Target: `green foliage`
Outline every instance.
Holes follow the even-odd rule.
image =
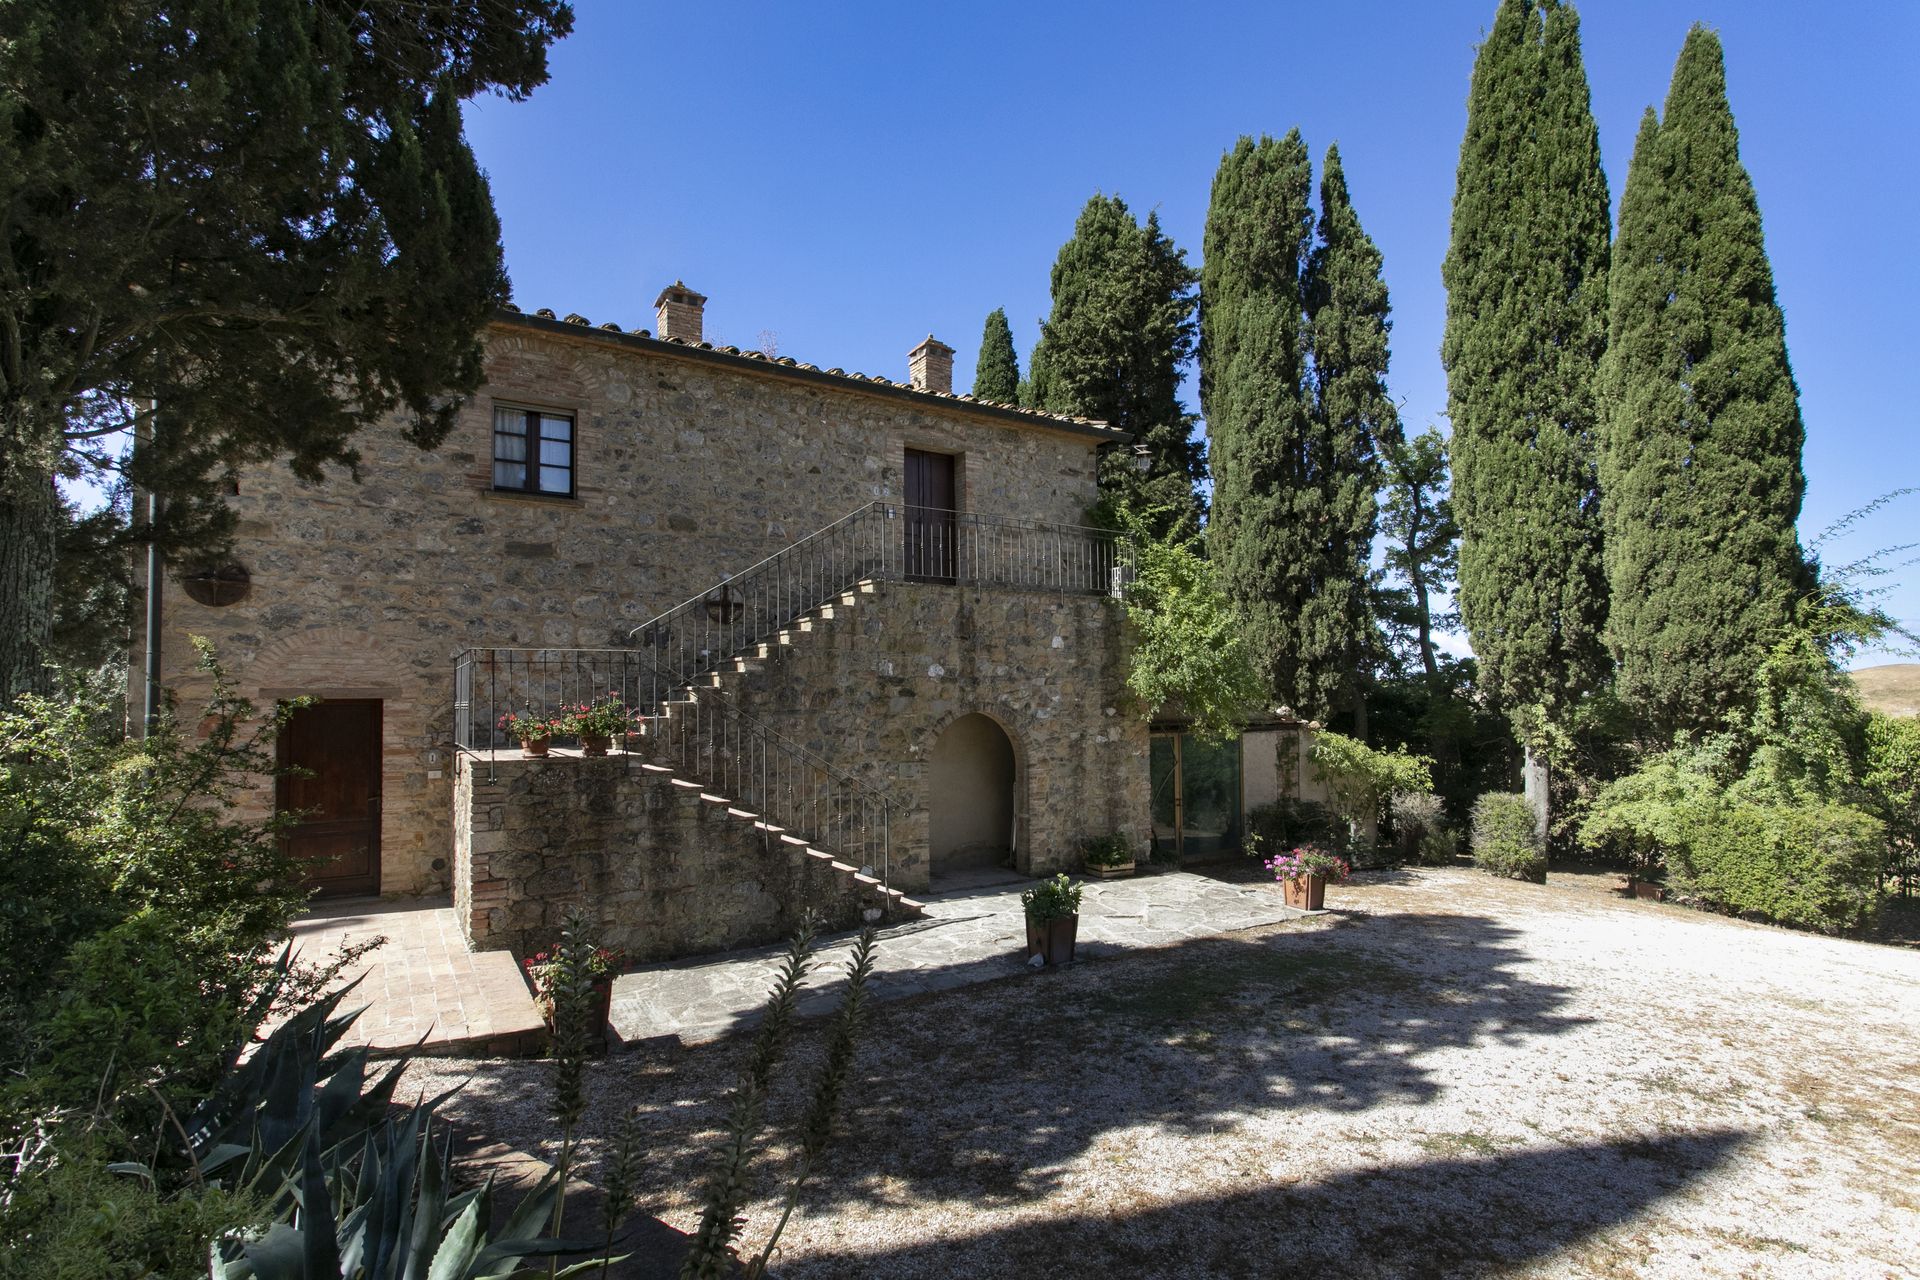
[[[1021,900],[1026,918],[1035,923],[1044,923],[1078,914],[1084,887],[1071,881],[1064,872],[1049,879],[1040,881],[1022,893]]]
[[[1381,593],[1380,610],[1390,637],[1411,637],[1394,645],[1398,650],[1412,649],[1430,682],[1440,680],[1442,663],[1433,641],[1434,630],[1451,628],[1458,623],[1457,610],[1435,610],[1433,595],[1452,595],[1458,571],[1459,530],[1449,493],[1448,444],[1437,429],[1430,427],[1415,437],[1391,441],[1382,449],[1386,482],[1381,518],[1386,572],[1407,585]]]
[[[1890,871],[1898,878],[1902,892],[1911,892],[1914,880],[1920,879],[1920,720],[1909,718],[1900,719],[1873,712],[1866,727],[1864,765],[1860,781],[1865,795],[1865,807],[1882,821],[1887,834]]]
[[[1327,807],[1316,802],[1285,796],[1255,807],[1247,815],[1248,839],[1244,852],[1254,856],[1261,850],[1283,850],[1307,844],[1327,842],[1337,834],[1335,817]]]
[[[1541,708],[1550,721],[1600,683],[1605,664],[1600,635],[1606,607],[1593,444],[1599,420],[1594,378],[1606,342],[1609,201],[1572,5],[1553,0],[1503,0],[1476,59],[1458,171],[1449,250],[1442,270],[1449,301],[1441,356],[1448,371],[1454,469],[1453,499],[1462,532],[1458,597],[1485,691],[1500,708]]]
[[[199,1280],[207,1275],[208,1242],[219,1236],[264,1225],[267,1209],[248,1193],[224,1188],[184,1188],[161,1193],[145,1182],[108,1169],[113,1154],[105,1144],[90,1140],[74,1142],[54,1161],[36,1166],[7,1184],[4,1205],[0,1210],[0,1280]]]
[[[1594,852],[1621,860],[1637,872],[1648,872],[1667,865],[1682,840],[1682,812],[1717,798],[1731,781],[1735,766],[1728,756],[1731,739],[1723,739],[1706,748],[1680,748],[1655,755],[1640,768],[1603,786],[1585,815],[1578,831],[1581,844]]]
[[[1374,642],[1369,567],[1382,474],[1379,449],[1400,436],[1397,415],[1386,393],[1388,305],[1379,252],[1362,228],[1349,199],[1337,149],[1329,149],[1323,171],[1317,244],[1308,200],[1312,172],[1297,129],[1281,140],[1242,138],[1222,160],[1213,182],[1202,275],[1201,386],[1216,482],[1208,542],[1229,596],[1242,616],[1257,664],[1275,698],[1320,717],[1352,703]]]
[[[1136,635],[1125,683],[1148,717],[1167,707],[1177,707],[1192,719],[1192,732],[1207,741],[1223,741],[1238,735],[1249,713],[1260,704],[1264,691],[1234,610],[1217,583],[1212,563],[1197,553],[1191,540],[1155,537],[1146,521],[1129,516],[1135,536],[1138,575],[1126,592],[1126,607]]]
[[[1534,811],[1523,795],[1491,792],[1481,796],[1473,807],[1471,823],[1472,856],[1475,865],[1495,876],[1545,883],[1547,865],[1545,849],[1537,834]]]
[[[715,1153],[705,1190],[702,1217],[681,1268],[681,1280],[726,1280],[736,1273],[731,1245],[743,1225],[742,1210],[753,1192],[749,1166],[764,1123],[768,1091],[791,1036],[800,983],[811,966],[816,922],[809,914],[796,933],[769,995],[763,1019],[732,1099],[722,1140]],[[764,1277],[772,1254],[806,1184],[827,1149],[850,1074],[853,1056],[865,1014],[876,936],[870,927],[860,934],[846,968],[847,982],[829,1033],[825,1059],[810,1092],[810,1101],[800,1126],[800,1160],[781,1214],[761,1253],[745,1267],[749,1280]]]
[[[231,1019],[266,976],[275,947],[302,899],[295,867],[276,838],[281,821],[253,822],[237,816],[243,795],[274,767],[269,744],[286,711],[263,717],[233,690],[204,647],[200,663],[215,687],[196,735],[185,732],[170,711],[145,740],[125,741],[108,717],[116,696],[102,679],[56,698],[24,697],[0,721],[0,1019],[15,1103],[23,1107],[112,1105],[121,1096],[145,1097],[148,1082],[165,1080],[164,1093],[177,1098],[205,1086],[233,1031]]]
[[[1009,323],[1004,309],[997,308],[986,318],[972,392],[976,399],[1006,404],[1020,404],[1020,375]]]
[[[1678,829],[1668,861],[1670,880],[1681,895],[1710,908],[1831,934],[1858,929],[1869,923],[1879,902],[1878,884],[1887,833],[1877,819],[1848,804],[1809,802],[1786,804],[1748,800],[1729,793],[1677,809]]]
[[[1135,859],[1132,845],[1126,836],[1118,833],[1083,838],[1078,846],[1082,859],[1088,866],[1101,867],[1121,866],[1130,863]]]
[[[1350,736],[1324,730],[1317,732],[1309,756],[1329,794],[1329,806],[1352,830],[1369,821],[1378,821],[1388,798],[1396,792],[1428,792],[1432,791],[1431,760],[1405,752],[1404,748],[1377,750]]]
[[[1450,863],[1457,852],[1458,836],[1447,824],[1442,797],[1423,791],[1397,791],[1389,798],[1389,809],[1395,838],[1401,857],[1407,860],[1434,865]]]
[[[1869,719],[1848,676],[1830,660],[1810,626],[1791,627],[1768,651],[1751,683],[1753,706],[1742,735],[1751,752],[1741,788],[1750,797],[1786,803],[1849,799],[1855,792]]]
[[[1144,478],[1135,472],[1125,450],[1111,450],[1100,466],[1102,493],[1147,520],[1156,535],[1190,537],[1198,532],[1203,510],[1197,487],[1205,478],[1204,450],[1193,434],[1193,420],[1179,401],[1179,383],[1195,342],[1194,274],[1183,254],[1162,232],[1155,213],[1141,226],[1120,198],[1095,194],[1080,213],[1072,238],[1062,247],[1051,274],[1052,310],[1030,359],[1030,397],[1034,408],[1098,419],[1131,434],[1150,453],[1154,465]]]
[[[1800,459],[1805,436],[1753,185],[1739,157],[1719,39],[1698,24],[1689,33],[1674,72],[1663,121],[1645,113],[1622,200],[1611,278],[1610,340],[1602,378],[1606,414],[1600,465],[1611,610],[1605,634],[1618,666],[1618,691],[1645,717],[1659,741],[1679,731],[1710,732],[1738,726],[1753,703],[1752,676],[1811,580],[1795,531],[1805,483]]]
[[[283,455],[302,478],[317,479],[327,463],[354,465],[353,434],[392,410],[407,414],[414,442],[436,443],[481,377],[480,329],[508,292],[489,186],[462,134],[461,101],[489,91],[520,98],[546,80],[546,48],[571,28],[572,12],[562,0],[452,6],[204,0],[24,0],[0,6],[0,205],[8,212],[0,317],[0,525],[19,554],[0,563],[0,696],[28,686],[46,644],[58,518],[52,476],[117,472],[170,500],[154,536],[172,549],[218,545],[232,525],[217,481],[245,463]],[[131,429],[144,437],[134,457],[119,457],[113,443]]]

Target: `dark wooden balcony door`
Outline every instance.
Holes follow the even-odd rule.
[[[304,864],[304,883],[325,897],[379,893],[381,777],[381,702],[377,700],[328,700],[296,710],[279,739],[280,764],[304,771],[298,776],[281,776],[277,786],[277,807],[283,812],[298,812],[300,820],[284,835],[290,852]]]
[[[914,580],[953,583],[956,577],[956,506],[955,457],[908,448],[905,453],[906,543],[906,576]]]

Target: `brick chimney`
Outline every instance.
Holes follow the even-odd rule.
[[[662,339],[677,339],[696,344],[703,340],[703,309],[707,298],[686,286],[682,281],[676,280],[674,284],[662,290],[655,302],[657,336]]]
[[[930,335],[909,353],[910,384],[917,390],[951,394],[954,349]]]

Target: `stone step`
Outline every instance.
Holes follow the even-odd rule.
[[[724,806],[731,806],[731,801],[726,797],[705,791],[701,791],[699,799],[706,803]]]

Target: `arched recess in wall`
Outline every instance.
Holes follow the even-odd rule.
[[[1015,846],[1017,761],[1013,744],[1005,730],[990,716],[976,712],[959,716],[937,736],[930,755],[927,773],[930,871],[933,876],[1008,865]]]

